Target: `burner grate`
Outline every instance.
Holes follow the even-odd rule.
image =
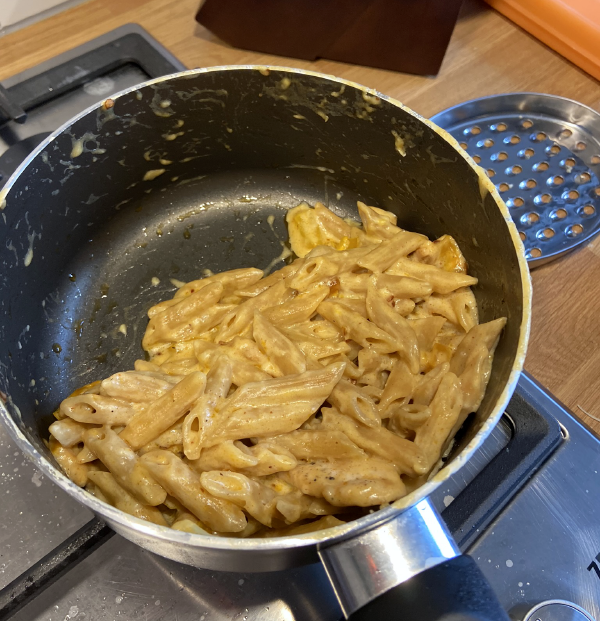
[[[0,189],[32,150],[51,132],[57,129],[75,115],[115,92],[153,78],[184,70],[184,66],[144,30],[136,24],[128,24],[121,27],[19,75],[4,80],[0,89],[0,133]],[[17,115],[18,110],[25,111],[26,119]]]

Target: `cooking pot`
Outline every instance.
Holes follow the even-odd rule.
[[[524,359],[530,320],[530,279],[519,236],[507,210],[491,182],[450,136],[403,105],[371,89],[330,76],[287,68],[240,66],[193,70],[153,80],[122,92],[84,112],[46,139],[17,170],[0,195],[0,306],[3,316],[0,326],[0,416],[18,445],[43,473],[126,538],[155,553],[193,566],[229,571],[270,571],[322,560],[347,616],[381,618],[392,613],[422,621],[456,613],[455,619],[508,619],[472,559],[461,554],[426,497],[468,461],[497,423],[515,387]],[[248,266],[275,269],[282,266],[286,248],[285,211],[303,201],[321,201],[343,217],[357,217],[357,199],[397,214],[399,226],[434,238],[446,233],[455,237],[479,283],[474,289],[482,322],[506,315],[508,322],[497,348],[491,377],[482,406],[463,426],[444,467],[420,488],[390,506],[340,526],[302,536],[264,539],[238,539],[188,534],[145,522],[110,507],[75,485],[58,470],[43,442],[56,405],[76,388],[132,366],[140,356],[147,308],[171,296],[178,282],[196,279],[204,273]]]

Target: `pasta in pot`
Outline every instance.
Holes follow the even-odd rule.
[[[297,259],[267,277],[257,268],[235,269],[184,284],[173,297],[148,309],[149,323],[142,343],[149,360],[137,360],[134,370],[123,371],[78,390],[62,402],[50,430],[49,448],[59,465],[76,484],[120,510],[153,523],[201,535],[264,537],[300,534],[334,526],[404,496],[438,470],[457,430],[480,405],[490,377],[494,351],[507,319],[499,318],[481,325],[471,287],[477,285],[455,240],[447,234],[435,241],[398,227],[394,214],[358,202],[363,227],[340,218],[318,202],[314,208],[304,203],[286,213],[291,247]]]

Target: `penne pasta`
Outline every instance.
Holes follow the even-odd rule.
[[[339,355],[349,354],[350,348],[347,343],[342,341],[337,343],[329,342],[299,341],[297,345],[306,358],[310,358],[314,360],[321,361],[325,364],[325,360],[332,358]]]
[[[393,407],[390,418],[388,428],[392,431],[401,435],[408,431],[415,431],[427,421],[431,414],[431,409],[427,406],[415,404],[406,404]]]
[[[383,272],[396,263],[399,257],[404,257],[413,252],[428,239],[422,235],[406,231],[400,231],[395,235],[376,246],[358,262],[359,265],[374,272]]]
[[[84,443],[84,447],[77,453],[76,459],[78,464],[84,464],[96,461],[97,457]]]
[[[183,442],[182,421],[180,420],[174,425],[162,433],[154,439],[139,449],[138,454],[142,454],[159,448],[170,449],[173,447],[182,446]]]
[[[319,306],[319,312],[323,317],[336,324],[351,339],[363,347],[367,348],[370,347],[375,351],[383,354],[397,351],[399,344],[386,332],[357,313],[336,302],[326,301]]]
[[[331,341],[338,343],[344,340],[343,331],[333,323],[323,319],[316,319],[312,321],[307,321],[292,326],[288,328],[282,328],[282,331],[290,338],[295,341],[310,341],[316,343],[323,341]]]
[[[132,401],[138,403],[153,401],[158,398],[170,389],[182,378],[180,377],[159,373],[132,371],[123,372],[117,373],[102,381],[100,385],[100,394],[111,397]]]
[[[159,510],[152,506],[148,506],[141,503],[124,489],[116,480],[110,472],[94,471],[88,472],[88,479],[94,483],[101,491],[107,502],[122,511],[141,519],[163,526],[167,526],[167,523]]]
[[[191,534],[196,534],[204,536],[212,534],[202,522],[196,518],[196,516],[186,511],[180,512],[171,526],[172,529],[190,533]],[[241,536],[241,533],[236,533],[240,536]]]
[[[401,316],[406,317],[411,314],[414,310],[416,306],[415,302],[411,299],[394,299],[392,302],[392,306],[396,313],[400,314]]]
[[[55,438],[51,436],[49,442],[49,449],[51,453],[61,469],[74,483],[80,487],[84,487],[88,481],[88,475],[92,468],[89,464],[81,464],[77,462],[75,451],[71,448],[63,447]]]
[[[230,359],[226,356],[219,355],[213,363],[207,374],[205,393],[221,398],[226,398],[233,382],[233,371]]]
[[[242,442],[236,441],[228,440],[203,450],[199,458],[190,462],[190,466],[196,471],[201,472],[216,470],[241,470],[258,465],[259,460]]]
[[[200,458],[190,462],[190,466],[198,472],[217,470],[237,470],[250,476],[264,476],[286,471],[294,468],[297,462],[292,453],[285,448],[269,441],[250,447],[246,446],[241,442],[226,441],[222,443],[203,450]]]
[[[480,341],[493,354],[501,332],[506,324],[506,318],[501,318],[486,323],[474,326],[462,340],[456,351],[451,363],[450,370],[457,375],[461,375],[465,368],[467,360],[472,350],[476,348]]]
[[[420,366],[420,357],[417,338],[409,322],[392,310],[376,287],[376,280],[372,278],[368,287],[366,301],[367,313],[370,321],[392,337],[397,345],[395,349],[408,365],[412,373],[418,373]]]
[[[268,373],[260,369],[244,355],[246,352],[240,347],[236,348],[231,346],[219,346],[208,342],[196,341],[195,344],[197,357],[201,370],[208,373],[213,367],[217,359],[221,356],[225,356],[228,360],[231,367],[232,377],[232,383],[238,386],[251,382],[266,380],[273,376]],[[268,359],[258,350],[259,355],[262,355],[262,360],[258,360],[259,364],[265,364],[273,372],[275,372]]]
[[[184,453],[188,459],[198,459],[207,438],[210,438],[218,421],[216,409],[222,399],[212,394],[205,394],[200,397],[191,411],[186,417],[182,426],[183,444]]]
[[[267,308],[276,306],[289,300],[293,295],[292,290],[287,286],[285,281],[281,280],[275,284],[254,297],[250,298],[235,308],[224,317],[215,336],[215,342],[220,344],[230,342],[236,337],[249,335],[251,332],[253,316],[255,311],[261,311]]]
[[[69,448],[83,441],[84,432],[92,426],[88,424],[81,423],[69,418],[64,418],[64,419],[56,421],[49,426],[49,431],[54,438],[64,447]]]
[[[200,477],[202,485],[211,495],[222,500],[230,502],[242,508],[251,516],[264,525],[271,526],[276,509],[275,502],[277,494],[268,487],[250,479],[243,474],[227,471],[215,471],[211,472],[204,472]]]
[[[377,407],[373,401],[360,387],[353,384],[345,379],[341,379],[333,389],[327,400],[330,404],[334,406],[343,414],[351,417],[369,427],[377,427],[381,425],[381,421]]]
[[[338,460],[334,462],[326,461],[318,461],[300,465],[289,473],[290,480],[301,491],[307,495],[321,497],[334,506],[354,506],[365,507],[392,502],[405,495],[405,487],[397,471],[387,461],[377,458]]]
[[[392,370],[398,359],[397,356],[391,354],[383,355],[378,354],[372,350],[364,348],[359,351],[358,356],[358,362],[359,376],[357,379],[361,385],[379,386],[384,387],[388,373]]]
[[[348,295],[344,292],[340,292],[336,297],[332,297],[331,300],[366,319],[367,319],[366,303],[364,298],[354,297],[354,295]]]
[[[259,312],[255,311],[253,323],[253,336],[255,341],[277,368],[279,371],[278,375],[290,375],[302,373],[306,371],[306,361],[303,353],[298,347],[272,324]]]
[[[313,209],[307,203],[303,203],[288,211],[286,217],[291,247],[296,255],[303,258],[314,248],[318,246],[330,246],[337,249],[344,250],[358,246],[365,235],[363,231],[347,223],[325,207],[321,203],[317,203]]]
[[[389,418],[388,408],[394,403],[399,401],[403,403],[410,398],[416,386],[419,376],[412,373],[408,366],[403,360],[399,360],[393,367],[387,380],[380,400],[378,405],[379,413],[382,418]]]
[[[478,321],[476,301],[471,291],[462,289],[445,295],[433,295],[423,302],[422,307],[428,314],[439,315],[443,317],[466,332],[476,325]]]
[[[292,432],[268,438],[265,442],[286,448],[297,460],[311,461],[317,459],[347,459],[365,457],[366,453],[352,442],[342,431],[297,430]]]
[[[337,282],[334,278],[338,271],[338,266],[325,255],[316,257],[306,258],[303,264],[295,274],[287,277],[285,281],[290,288],[300,292],[304,292],[310,288],[318,285],[325,284],[330,286]]]
[[[264,532],[263,536],[270,537],[286,537],[307,534],[330,528],[344,524],[344,522],[333,516],[326,516],[315,521],[306,524],[290,526],[279,529],[272,529]]]
[[[297,464],[297,460],[286,448],[270,442],[266,442],[252,447],[247,447],[250,453],[257,458],[257,464],[241,469],[241,472],[249,476],[260,477],[271,475],[280,472],[285,472],[292,469]]]
[[[150,320],[143,339],[142,344],[145,349],[158,343],[167,343],[175,341],[188,341],[217,325],[232,308],[231,306],[217,304],[223,292],[223,286],[219,283],[213,283],[182,299],[161,312],[154,315]]]
[[[395,276],[385,273],[374,276],[376,283],[376,288],[382,292],[384,298],[390,296],[395,299],[418,298],[426,298],[433,293],[433,287],[427,282],[418,279],[405,276]]]
[[[424,375],[420,376],[419,380],[411,396],[414,403],[421,405],[429,405],[438,389],[441,381],[445,375],[450,369],[449,363],[445,362],[435,367]]]
[[[162,363],[161,369],[164,373],[172,376],[176,376],[180,377],[195,372],[200,371],[200,367],[196,358],[186,358],[182,359],[177,359],[169,360],[163,364]]]
[[[125,400],[102,396],[101,395],[84,393],[77,396],[67,398],[60,404],[60,411],[63,417],[68,417],[78,422],[99,425],[125,425],[136,414],[136,410],[133,403]]]
[[[465,367],[459,378],[461,391],[463,396],[463,409],[468,413],[476,411],[479,407],[483,398],[490,377],[493,358],[493,353],[490,353],[485,344],[480,342],[471,351],[465,363]]]
[[[351,441],[369,454],[383,459],[393,464],[398,472],[409,475],[422,474],[427,471],[427,463],[422,451],[415,443],[399,437],[384,427],[370,428],[360,424],[341,414],[334,408],[323,408],[323,421],[321,425],[324,430],[332,429],[343,432]]]
[[[223,289],[222,296],[230,296],[239,290],[242,290],[255,284],[262,279],[264,273],[262,270],[254,268],[241,268],[215,274],[202,279],[192,281],[185,284],[175,293],[174,299],[178,299],[183,297],[187,297],[214,283],[220,283]]]
[[[239,360],[250,364],[266,373],[271,377],[279,377],[282,373],[277,366],[261,349],[257,342],[249,338],[235,337],[229,345],[229,351],[233,357]]]
[[[134,364],[134,370],[137,371],[142,372],[161,373],[160,366],[154,363],[144,360],[136,360]]]
[[[381,239],[390,239],[402,230],[396,226],[397,220],[396,216],[390,212],[374,207],[368,206],[360,201],[357,201],[358,210],[364,229],[368,236]]]
[[[417,337],[417,342],[421,356],[426,355],[434,347],[435,340],[446,321],[445,317],[437,316],[431,316],[422,318],[411,320],[410,325]]]
[[[148,505],[155,506],[163,503],[166,497],[166,492],[148,474],[134,451],[109,427],[89,429],[85,434],[84,439],[86,447],[92,451],[121,485],[142,502]]]
[[[129,421],[125,428],[121,433],[121,438],[135,450],[140,448],[168,429],[186,413],[203,393],[206,382],[206,376],[200,372],[194,372],[187,376],[170,390],[158,399],[141,407]]]
[[[161,313],[174,305],[178,303],[179,300],[173,298],[173,299],[161,301],[161,302],[149,308],[147,314],[148,318],[151,319],[155,316]]]
[[[430,415],[424,424],[417,429],[414,443],[422,450],[425,456],[428,470],[434,467],[441,457],[445,446],[450,437],[450,433],[457,421],[461,412],[463,401],[459,380],[451,371],[444,375],[430,406]]]
[[[439,268],[449,272],[455,272],[466,273],[467,269],[467,263],[459,247],[454,238],[449,235],[443,235],[439,239],[424,245],[415,252],[415,258],[422,262]]]
[[[291,524],[302,520],[314,518],[317,516],[330,515],[343,512],[340,507],[336,507],[327,502],[323,498],[318,498],[304,494],[299,490],[292,488],[288,493],[278,496],[275,500],[275,504],[277,511],[283,518],[286,523]]]
[[[432,288],[433,292],[441,294],[447,294],[460,288],[473,286],[477,284],[477,279],[460,272],[449,272],[433,265],[429,265],[421,263],[405,258],[400,258],[394,264],[387,268],[387,274],[398,276],[407,276],[427,282]]]
[[[235,294],[242,298],[254,297],[258,295],[296,272],[303,265],[303,259],[296,259],[292,264],[287,265],[280,269],[263,278],[253,285],[242,289],[236,290]]]
[[[236,440],[253,437],[263,437],[290,432],[300,427],[321,405],[341,378],[344,368],[344,363],[337,363],[321,369],[262,382],[250,383],[237,389],[218,412],[218,421],[212,428],[209,437],[204,440],[203,446],[208,447],[227,440]]]
[[[276,326],[280,328],[297,324],[307,322],[316,314],[318,306],[330,294],[330,289],[328,286],[319,284],[308,289],[300,293],[288,301],[276,306],[265,309],[263,313],[265,318]]]
[[[470,286],[477,285],[455,240],[447,234],[434,241],[400,227],[393,213],[358,202],[361,223],[341,218],[318,202],[314,208],[304,202],[286,213],[290,247],[298,259],[267,276],[259,268],[239,268],[182,283],[171,299],[152,306],[142,343],[147,358],[135,360],[134,370],[122,371],[78,389],[60,404],[50,429],[49,447],[60,467],[72,480],[98,498],[133,516],[197,536],[271,537],[306,533],[332,526],[403,497],[425,483],[438,466],[462,423],[482,402],[492,370],[493,358],[506,318],[479,324],[477,303]]]
[[[196,473],[180,459],[168,451],[156,450],[142,456],[140,460],[154,478],[187,509],[212,530],[219,532],[240,532],[246,527],[247,521],[241,509],[231,502],[217,498],[207,493],[201,483],[200,476]]]

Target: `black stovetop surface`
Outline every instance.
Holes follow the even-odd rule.
[[[0,190],[19,165],[41,141],[76,115],[110,95],[149,79],[184,70],[185,66],[173,56],[144,30],[136,24],[128,24],[20,74],[4,80],[2,84],[4,91],[0,90]],[[3,92],[10,102],[13,114],[17,116],[16,109],[24,112],[26,116],[24,123],[10,118],[7,104],[2,99]]]

